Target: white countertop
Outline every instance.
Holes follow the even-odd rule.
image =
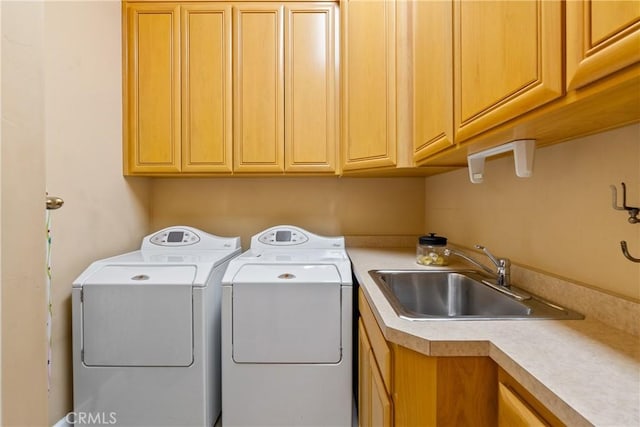
[[[377,269],[430,269],[416,263],[414,249],[364,248],[350,248],[348,253],[352,261],[354,274],[372,308],[381,329],[387,340],[430,356],[488,356],[528,389],[531,393],[564,422],[570,426],[583,425],[634,427],[640,426],[640,340],[634,336],[591,319],[588,312],[585,320],[455,321],[412,321],[399,318],[368,272]]]

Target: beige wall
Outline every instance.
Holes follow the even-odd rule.
[[[627,222],[628,215],[624,212],[612,210],[609,185],[626,182],[628,190],[628,205],[640,206],[640,125],[633,125],[537,150],[533,178],[525,179],[515,177],[513,156],[487,161],[484,184],[470,184],[467,169],[426,178],[426,225],[428,230],[443,234],[453,242],[469,247],[479,242],[491,249],[496,255],[510,257],[512,261],[580,282],[616,294],[640,301],[640,264],[629,262],[621,253],[619,242],[626,239],[633,256],[640,257],[640,224],[632,225]]]
[[[2,2],[2,28],[0,52],[2,59],[1,81],[2,85],[2,120],[0,180],[2,238],[0,242],[1,288],[2,402],[2,417],[0,424],[4,426],[38,426],[47,424],[46,305],[45,289],[44,176],[45,149],[44,144],[43,71],[43,3],[38,1],[25,2]]]
[[[121,144],[122,139],[121,104],[121,10],[119,1],[45,1],[45,38],[46,186],[49,193],[61,196],[66,204],[52,215],[53,356],[52,385],[49,401],[49,424],[55,423],[72,409],[71,316],[71,283],[91,261],[138,248],[142,237],[148,232],[148,181],[144,179],[124,179],[122,175]]]
[[[243,248],[248,248],[251,236],[268,227],[280,224],[298,225],[318,234],[335,235],[385,235],[420,234],[424,228],[424,178],[292,178],[274,177],[270,178],[165,179],[154,180],[152,186],[152,208],[151,221],[153,229],[179,224],[192,225],[214,234],[230,236],[241,236]]]

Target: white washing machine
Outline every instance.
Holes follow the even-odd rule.
[[[222,427],[243,426],[352,426],[352,278],[350,261],[346,253],[343,237],[323,237],[294,226],[283,225],[268,229],[252,237],[250,250],[231,261],[223,279],[222,334]]]
[[[180,226],[164,229],[144,238],[140,250],[94,262],[72,284],[74,419],[95,424],[112,424],[128,426],[212,426],[221,412],[220,336],[221,279],[230,260],[241,252],[240,239],[218,237],[190,227]]]

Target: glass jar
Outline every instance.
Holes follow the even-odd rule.
[[[447,237],[438,236],[434,233],[431,233],[427,236],[423,236],[419,237],[416,253],[416,260],[418,264],[429,266],[444,266],[448,265],[448,256],[444,254],[447,243]]]

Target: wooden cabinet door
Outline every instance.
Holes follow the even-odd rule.
[[[562,3],[558,0],[486,1],[474,1],[456,0],[454,7],[454,107],[455,139],[459,142],[481,133],[499,124],[519,116],[562,95],[563,91],[562,76]]]
[[[359,427],[367,427],[371,426],[371,394],[372,394],[370,357],[371,347],[362,320],[359,318],[358,325],[359,341],[358,356],[358,419]]]
[[[232,95],[231,32],[231,6],[223,3],[184,5],[182,9],[182,172],[232,172]]]
[[[284,30],[285,52],[285,172],[333,172],[336,168],[336,147],[338,142],[337,127],[337,110],[336,51],[336,16],[337,4],[294,4],[285,6],[285,26]]]
[[[125,38],[127,52],[125,65],[126,71],[124,86],[125,99],[124,130],[125,174],[148,173],[179,172],[181,163],[180,88],[180,21],[179,6],[172,4],[127,4],[126,9]]]
[[[503,383],[499,383],[498,388],[498,427],[540,427],[549,425],[530,407],[515,393]]]
[[[370,362],[371,388],[371,396],[370,419],[372,427],[390,427],[392,424],[392,408],[391,401],[386,392],[383,380],[375,362]],[[370,360],[375,360],[372,351],[369,351],[369,356]]]
[[[567,88],[572,89],[578,88],[610,74],[636,62],[640,61],[640,2],[635,0],[630,1],[592,0],[574,0],[566,2]]]
[[[343,83],[343,170],[351,170],[396,165],[396,28],[396,4],[394,0],[375,1],[367,0],[348,0],[341,3],[342,23],[342,40],[343,56],[342,61]]]
[[[358,421],[360,427],[388,427],[392,425],[392,406],[390,398],[386,390],[385,385],[379,370],[362,320],[360,318],[359,323],[359,362]]]
[[[234,172],[284,172],[284,134],[283,17],[283,6],[278,4],[259,4],[239,4],[233,7],[234,21],[233,60],[235,81],[234,88]]]
[[[431,2],[418,0],[411,2],[413,19],[412,23],[413,33],[413,145],[414,161],[418,164],[429,156],[451,146],[453,142],[453,116],[452,49],[453,0]]]

